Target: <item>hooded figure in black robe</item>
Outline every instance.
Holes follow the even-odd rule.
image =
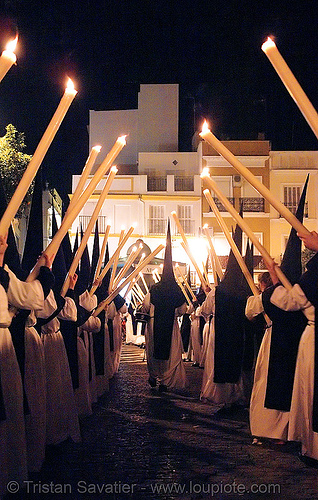
[[[184,351],[188,353],[190,339],[191,327],[191,323],[190,314],[186,313],[185,313],[182,318],[181,326],[180,327],[181,335],[183,346]],[[190,269],[187,276],[187,282],[189,286],[191,286],[190,277]]]
[[[244,355],[245,319],[245,306],[248,293],[246,279],[242,272],[231,249],[226,270],[220,284],[216,287],[215,296],[215,341],[214,364],[214,383],[238,383],[241,375]],[[233,239],[241,254],[242,252],[242,229],[237,225]]]
[[[282,411],[289,411],[291,402],[295,370],[299,341],[307,323],[307,320],[302,311],[283,311],[269,301],[275,287],[269,287],[262,295],[262,300],[265,311],[270,318],[272,322],[271,344],[267,380],[267,387],[264,407]],[[280,267],[292,285],[299,281],[302,274],[301,251],[301,241],[298,237],[295,229],[292,227],[282,262]],[[302,222],[303,218],[306,194],[309,176],[307,176],[296,214],[297,219]]]
[[[101,322],[101,327],[99,332],[93,332],[93,344],[94,358],[96,371],[96,375],[100,376],[105,375],[104,363],[105,355],[105,331],[106,313],[103,309],[98,316]],[[97,297],[97,302],[99,303],[103,301],[108,295],[108,290],[110,281],[111,273],[111,269],[109,269],[104,277],[102,282],[100,286],[96,289],[95,293]],[[109,248],[107,243],[106,247],[105,256],[105,260],[104,264],[106,265],[109,260]],[[111,341],[113,346],[113,336]]]
[[[175,309],[185,303],[185,298],[181,289],[177,283],[174,276],[172,261],[172,254],[170,228],[170,223],[168,220],[168,225],[165,251],[164,264],[160,282],[153,285],[150,291],[150,300],[154,307],[154,351],[153,355],[156,360],[168,360],[170,356],[171,341],[175,315]]]

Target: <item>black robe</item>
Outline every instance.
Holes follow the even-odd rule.
[[[270,349],[266,393],[264,407],[281,411],[289,411],[291,402],[296,363],[299,342],[302,334],[307,323],[307,320],[302,311],[284,311],[272,304],[270,299],[275,287],[272,286],[262,293],[262,300],[264,309],[266,313],[272,321],[271,344]]]

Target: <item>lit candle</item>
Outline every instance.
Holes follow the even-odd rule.
[[[118,263],[119,257],[119,253],[118,253],[115,258],[114,261],[110,279],[109,284],[109,290],[110,292],[113,288],[113,285],[115,278],[117,270]],[[121,230],[120,237],[119,235],[119,240],[118,244],[120,245],[121,241],[123,240],[125,232],[125,227],[122,227]]]
[[[72,209],[70,208],[75,205],[84,188],[87,179],[90,173],[98,155],[101,149],[101,146],[94,146],[91,150],[84,167],[78,183],[72,196],[71,200],[69,204],[68,209],[68,210]]]
[[[106,247],[110,230],[111,226],[109,223],[106,228],[104,236],[101,250],[96,268],[94,277],[94,281],[98,278],[102,265],[102,264],[106,250]]]
[[[140,272],[139,275],[141,279],[145,289],[146,293],[149,293],[149,289],[145,280],[142,272]]]
[[[250,240],[259,251],[261,254],[265,262],[269,265],[273,264],[273,259],[257,238],[253,232],[245,221],[235,209],[231,203],[227,199],[223,193],[222,193],[213,179],[209,179],[209,185],[223,205],[236,221],[244,232],[246,233]],[[279,278],[281,282],[287,289],[291,289],[291,285],[286,277],[278,266],[276,265],[275,269]],[[214,201],[209,190],[205,189],[203,192],[208,202],[212,209],[214,205]]]
[[[119,254],[124,245],[127,241],[130,236],[133,232],[136,226],[132,226],[127,232],[118,245],[117,249],[116,250],[100,274],[97,279],[100,283],[102,281],[105,276],[107,272],[115,261],[117,262],[119,257]],[[90,291],[90,295],[93,295],[98,286],[98,285],[94,284],[91,289]],[[116,266],[117,268],[117,263]]]
[[[245,167],[226,147],[222,142],[218,140],[208,128],[206,121],[203,126],[202,131],[199,135],[207,142],[245,178],[292,226],[300,234],[310,234],[303,224],[291,213],[289,209],[274,197],[266,186],[259,181],[252,172]],[[201,174],[201,178],[208,182],[210,178],[209,176],[208,169],[204,169]]]
[[[176,281],[181,289],[188,305],[192,304],[191,303],[191,301],[181,281],[177,275],[175,273],[175,277]]]
[[[183,281],[191,296],[193,300],[196,300],[196,298],[187,280],[183,275],[180,268],[178,263],[175,264],[175,269],[176,269],[180,277]]]
[[[118,137],[113,146],[109,152],[106,157],[98,168],[91,180],[77,200],[76,207],[79,203],[83,207],[85,203],[94,191],[98,184],[102,179],[109,169],[120,152],[126,144],[126,136]]]
[[[84,233],[69,270],[62,288],[60,294],[64,297],[69,287],[69,276],[73,276],[77,268],[87,243],[99,214],[102,207],[108,194],[113,178],[114,177],[109,174],[106,182],[97,202],[86,229]]]
[[[274,41],[269,36],[267,41],[262,44],[262,49],[270,61],[291,96],[297,105],[317,138],[318,138],[318,114],[310,101],[283,58],[278,50]]]
[[[97,316],[118,294],[132,279],[136,277],[139,273],[158,253],[164,249],[164,245],[161,244],[150,254],[144,259],[140,266],[137,266],[135,270],[113,291],[109,295],[105,300],[100,303],[94,312],[92,316]]]
[[[115,277],[112,288],[116,287],[122,278],[124,277],[126,273],[129,269],[134,261],[138,256],[142,248],[142,245],[139,245],[139,247],[133,247],[132,251],[127,259],[125,264],[116,277]]]
[[[143,302],[143,298],[141,297],[140,296],[135,287],[136,286],[134,286],[131,291],[137,304],[141,303]]]
[[[210,233],[209,232],[208,226],[206,223],[203,227],[203,231],[208,241],[210,250],[211,250],[212,257],[211,261],[215,263],[215,265],[216,271],[220,280],[223,278],[223,273],[221,265],[215,250]]]
[[[15,38],[15,39],[7,43],[5,50],[2,53],[0,59],[0,83],[4,77],[11,67],[12,65],[16,63],[16,56],[14,52],[17,42],[18,37]]]
[[[188,256],[192,263],[195,268],[201,282],[203,288],[205,289],[208,285],[192,254],[189,247],[187,239],[180,222],[178,217],[175,211],[172,211],[171,214],[174,219],[177,226],[180,234],[183,240],[181,244],[188,255]]]
[[[30,185],[36,174],[51,143],[77,92],[74,88],[72,81],[69,80],[63,96],[56,111],[38,145],[35,152],[26,169],[10,201],[0,222],[0,235],[5,235],[25,196],[28,190]]]
[[[128,294],[132,289],[134,285],[136,280],[134,278],[128,286],[126,291],[124,295],[124,298],[126,298]]]
[[[136,280],[135,285],[135,287],[139,295],[142,299],[143,300],[145,296],[145,295],[140,286],[138,283],[138,280]]]
[[[240,252],[236,244],[231,235],[229,230],[214,201],[212,197],[207,195],[211,192],[208,191],[207,194],[204,192],[208,201],[209,205],[210,205],[221,228],[227,240],[238,263],[254,295],[259,295],[259,291],[257,289],[252,277]]]

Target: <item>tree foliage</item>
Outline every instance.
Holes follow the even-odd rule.
[[[0,137],[0,171],[5,192],[8,201],[11,199],[32,156],[24,153],[26,146],[24,133],[18,132],[12,123],[6,126],[6,134],[2,137]],[[33,183],[32,183],[16,215],[19,219],[25,212],[30,203],[33,190]]]

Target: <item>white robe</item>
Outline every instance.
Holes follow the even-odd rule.
[[[101,327],[101,320],[97,317],[90,316],[83,325],[78,328],[77,348],[78,354],[79,387],[75,389],[75,399],[79,416],[86,416],[92,414],[92,398],[89,377],[90,349],[90,337],[89,339],[90,332],[98,332]],[[92,311],[96,305],[96,296],[90,296],[88,290],[79,297],[79,304],[88,311]]]
[[[25,421],[27,445],[27,450],[28,470],[39,472],[45,457],[46,431],[46,381],[45,364],[44,347],[40,336],[34,327],[36,319],[33,311],[26,320],[25,335],[25,366],[24,385],[30,413],[25,416]]]
[[[206,400],[216,404],[231,404],[241,399],[243,394],[241,380],[237,383],[214,383],[214,362],[215,340],[214,320],[215,306],[215,287],[213,287],[202,304],[198,309],[196,314],[201,314],[207,316],[213,314],[213,318],[209,323],[209,340],[205,360],[203,377],[200,396],[201,400]]]
[[[150,292],[145,297],[143,303],[143,311],[150,313],[150,319],[147,325],[145,332],[146,345],[147,363],[148,370],[150,377],[157,379],[159,384],[167,386],[169,388],[182,389],[186,387],[186,373],[182,358],[183,349],[181,335],[178,323],[177,318],[185,314],[187,307],[185,303],[175,310],[175,317],[173,327],[171,345],[169,360],[158,360],[153,357],[154,343],[153,331],[154,315],[154,306],[150,301]]]
[[[289,418],[289,412],[266,408],[264,405],[266,393],[269,359],[270,352],[272,327],[271,326],[265,331],[258,354],[255,368],[253,385],[250,403],[250,429],[253,436],[269,438],[287,441]],[[252,296],[248,298],[245,311],[247,317],[250,321],[259,314],[264,312],[261,295],[257,296]]]
[[[202,349],[200,335],[200,317],[196,315],[192,304],[191,303],[186,312],[191,315],[190,317],[191,321],[190,336],[190,341],[189,343],[191,347],[192,353],[192,359],[193,363],[200,364],[200,362],[202,357],[201,353]]]
[[[0,348],[1,382],[6,414],[6,420],[0,422],[0,495],[6,492],[5,487],[8,481],[17,481],[22,487],[27,477],[27,458],[25,428],[23,405],[23,392],[21,375],[10,333],[8,327],[11,322],[11,317],[8,312],[8,303],[16,309],[42,308],[44,299],[42,286],[38,280],[28,283],[20,281],[9,268],[5,266],[10,278],[8,291],[6,295],[1,285],[0,301],[1,309]]]
[[[314,459],[318,460],[318,433],[314,432],[312,428],[313,395],[314,391],[314,379],[315,321],[315,308],[308,300],[299,285],[297,283],[289,292],[282,286],[277,287],[274,291],[271,297],[271,302],[275,305],[286,311],[302,310],[308,320],[308,324],[305,329],[300,340],[298,351],[292,397],[289,420],[288,440],[295,441],[300,441],[302,445],[302,454]]]
[[[72,321],[76,321],[77,317],[77,310],[74,302],[71,298],[66,297],[65,305],[58,315],[42,327],[41,332],[45,356],[46,386],[47,401],[46,410],[47,427],[46,428],[46,444],[58,444],[70,437],[75,442],[81,441],[78,416],[67,355],[62,334],[59,329],[60,325],[58,318]],[[51,291],[45,301],[42,311],[38,312],[37,316],[41,318],[48,318],[57,308],[53,292]]]

